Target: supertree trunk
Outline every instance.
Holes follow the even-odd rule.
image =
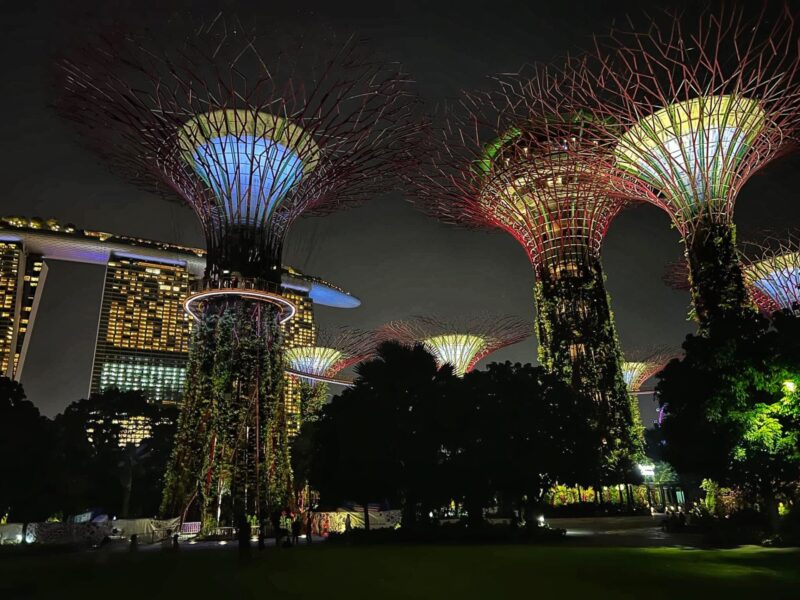
[[[593,398],[596,409],[595,418],[602,439],[603,469],[607,472],[623,472],[631,458],[641,451],[642,443],[621,367],[621,354],[599,259],[589,256],[585,256],[558,267],[541,265],[537,270],[537,282],[535,286],[540,363],[579,392]]]
[[[747,292],[736,247],[735,228],[732,224],[715,222],[707,218],[697,226],[692,234],[687,237],[685,253],[689,270],[692,300],[696,316],[702,330],[706,330],[716,322],[727,318],[741,316],[753,308]]]
[[[185,513],[194,504],[206,531],[223,520],[237,525],[250,514],[260,521],[266,518],[268,506],[284,506],[290,496],[291,474],[286,436],[287,421],[282,399],[283,363],[276,307],[235,298],[234,300],[216,300],[206,308],[193,345],[188,386],[172,461],[167,474],[162,511],[166,514]]]

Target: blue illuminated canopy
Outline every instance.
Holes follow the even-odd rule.
[[[246,110],[219,110],[199,115],[189,120],[178,132],[179,148],[186,163],[199,177],[212,193],[230,224],[266,225],[294,187],[300,183],[304,176],[316,168],[320,150],[308,133],[285,118],[265,113]]]
[[[791,308],[800,298],[800,269],[796,268],[788,267],[774,271],[763,277],[753,281],[753,285],[772,299],[782,308]]]
[[[297,154],[279,142],[247,135],[240,136],[227,135],[210,139],[196,149],[193,159],[194,169],[215,192],[232,221],[254,223],[267,220],[292,187],[299,182],[303,174],[303,162]]]

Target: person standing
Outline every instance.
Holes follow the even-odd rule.
[[[307,545],[312,543],[313,519],[313,512],[310,510],[308,510],[307,517],[306,535]]]
[[[275,510],[271,515],[271,523],[273,530],[275,541],[276,548],[280,548],[281,538],[281,515],[280,511]]]
[[[299,544],[299,538],[301,530],[302,524],[302,520],[300,514],[296,514],[291,523],[292,542],[295,546]]]
[[[289,514],[287,511],[283,511],[281,515],[280,520],[281,537],[285,537],[286,539],[285,545],[287,547],[291,546],[291,541],[290,537],[291,527],[292,522]]]

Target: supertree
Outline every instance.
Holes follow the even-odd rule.
[[[530,336],[532,332],[530,326],[523,321],[513,317],[505,317],[483,314],[444,321],[432,316],[419,316],[406,320],[391,321],[378,330],[377,338],[382,341],[395,340],[407,345],[422,344],[434,357],[440,368],[447,363],[453,367],[455,375],[462,377],[473,369],[480,360],[499,349],[519,342]]]
[[[780,310],[796,311],[800,305],[800,242],[795,234],[790,233],[785,236],[765,235],[759,242],[748,241],[741,244],[739,254],[745,285],[750,298],[763,315],[769,316]],[[679,260],[668,265],[663,278],[664,282],[674,289],[686,291],[690,290],[689,269],[685,260]]]
[[[328,384],[351,386],[351,381],[335,378],[339,372],[370,357],[374,353],[375,345],[374,337],[370,332],[348,329],[341,329],[334,332],[321,332],[315,345],[296,346],[286,351],[287,372],[293,383],[301,387],[301,421],[313,420],[325,399]]]
[[[607,173],[629,191],[636,186],[639,197],[665,210],[683,239],[689,269],[694,310],[703,331],[718,318],[747,312],[749,304],[736,251],[733,215],[736,196],[753,173],[791,148],[800,123],[800,55],[794,19],[786,5],[775,14],[766,6],[755,19],[744,18],[744,7],[704,13],[691,23],[681,15],[665,15],[663,21],[649,21],[646,26],[615,29],[597,41],[591,52],[569,60],[562,74],[562,90],[576,108],[592,116],[585,137],[604,147],[616,143],[616,152],[608,155]]]
[[[658,346],[647,349],[638,349],[630,352],[628,356],[631,360],[623,362],[623,375],[630,394],[631,411],[634,421],[634,425],[638,430],[638,435],[644,438],[644,425],[641,420],[638,398],[643,384],[649,379],[664,368],[671,359],[677,357],[678,353],[665,346]]]
[[[386,190],[387,180],[408,158],[416,129],[407,79],[395,66],[383,66],[364,59],[355,41],[311,53],[304,44],[285,52],[272,52],[269,42],[242,28],[219,20],[167,48],[146,37],[103,38],[60,64],[64,93],[59,106],[64,115],[77,122],[89,143],[117,169],[144,186],[181,199],[195,211],[205,234],[209,259],[201,290],[186,299],[186,309],[198,320],[172,464],[167,473],[162,511],[171,515],[196,505],[206,528],[229,514],[238,522],[248,513],[263,521],[269,507],[283,507],[290,497],[291,477],[287,439],[287,415],[282,392],[284,364],[278,323],[292,317],[296,308],[280,294],[281,253],[287,230],[301,213],[322,213]]]
[[[783,237],[767,237],[759,243],[749,242],[743,244],[742,258],[744,277],[751,297],[762,313],[768,316],[779,310],[798,311],[800,308],[800,239],[793,233]]]
[[[497,227],[512,235],[524,248],[534,268],[540,364],[595,401],[597,412],[595,418],[605,444],[603,451],[608,464],[623,464],[626,451],[639,443],[631,438],[629,401],[621,370],[621,356],[600,259],[601,244],[611,222],[628,200],[627,194],[605,176],[598,157],[609,150],[584,141],[585,116],[574,111],[559,93],[559,78],[546,67],[535,66],[523,73],[499,77],[491,93],[466,95],[437,138],[430,169],[420,183],[420,201],[425,209],[447,222],[480,227]]]
[[[641,388],[644,383],[663,368],[670,360],[678,355],[675,351],[663,346],[659,346],[648,349],[638,350],[631,352],[629,356],[631,360],[623,362],[623,373],[626,385],[631,394],[637,394],[641,392]]]

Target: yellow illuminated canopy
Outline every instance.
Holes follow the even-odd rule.
[[[333,348],[318,346],[306,346],[287,349],[285,356],[290,368],[298,372],[318,376],[325,376],[332,377],[339,371],[336,368],[337,364],[341,364],[344,354],[339,350]]]
[[[504,149],[482,163],[482,186],[480,201],[486,213],[491,215],[495,223],[504,227],[526,246],[534,262],[561,260],[565,255],[584,254],[587,250],[598,251],[600,243],[610,221],[619,211],[621,203],[611,192],[608,180],[600,170],[600,164],[594,152],[580,150],[570,151],[570,146],[581,143],[562,140],[545,148],[509,143]]]
[[[480,336],[469,334],[445,334],[426,338],[423,342],[424,346],[434,355],[440,367],[445,364],[453,365],[455,374],[460,377],[472,369],[487,345],[487,340]]]
[[[688,218],[707,203],[726,201],[733,190],[737,169],[755,138],[765,126],[765,114],[758,101],[729,95],[725,96],[704,96],[670,105],[642,119],[619,139],[616,151],[618,165],[660,191],[683,218]]]
[[[622,363],[623,377],[630,392],[634,393],[640,391],[642,384],[651,376],[647,373],[652,369],[651,363],[632,361],[634,362],[626,362]]]

